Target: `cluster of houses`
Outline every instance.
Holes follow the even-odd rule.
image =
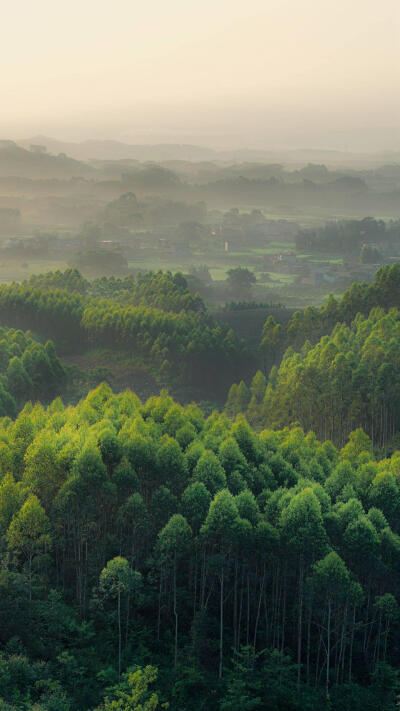
[[[45,255],[51,258],[59,258],[67,260],[69,255],[90,249],[119,253],[128,259],[148,258],[148,249],[166,258],[171,255],[176,259],[186,262],[193,256],[193,250],[189,245],[177,240],[175,226],[154,227],[151,231],[135,233],[125,230],[115,234],[110,230],[114,238],[96,239],[90,246],[83,235],[58,235],[43,233],[25,236],[21,235],[6,239],[0,245],[1,253],[5,256],[26,258]],[[299,256],[291,249],[279,251],[274,254],[266,254],[259,258],[256,271],[261,272],[295,275],[294,284],[299,287],[312,288],[325,288],[329,290],[340,291],[346,288],[354,281],[372,281],[377,270],[382,264],[391,264],[399,259],[383,254],[375,245],[367,244],[368,248],[379,257],[379,263],[363,263],[356,257],[334,262],[330,260],[317,260],[311,257]],[[253,227],[264,247],[275,240],[293,241],[293,233],[297,228],[296,224],[285,220],[270,221],[266,219],[263,224]],[[210,234],[215,237],[216,247],[226,252],[241,250],[250,243],[231,228],[215,229]],[[103,236],[107,237],[107,231],[103,229]]]

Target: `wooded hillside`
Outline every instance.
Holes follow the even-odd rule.
[[[0,625],[3,708],[90,709],[99,705],[108,688],[104,709],[131,707],[112,705],[112,687],[126,671],[151,664],[159,667],[158,698],[169,701],[172,709],[313,709],[328,704],[331,709],[393,709],[397,691],[398,639],[400,469],[398,456],[373,462],[371,440],[358,429],[342,450],[298,429],[255,433],[241,416],[234,422],[216,412],[206,420],[197,405],[179,406],[165,393],[142,404],[132,392],[115,395],[103,384],[75,407],[64,407],[59,399],[48,407],[26,405],[15,421],[5,418],[0,423],[0,548],[2,557]],[[139,677],[121,677],[120,691],[132,692]]]

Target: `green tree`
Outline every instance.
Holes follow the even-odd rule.
[[[211,500],[211,495],[204,484],[196,481],[184,490],[182,497],[182,510],[192,529],[196,533],[198,533],[202,524],[205,520]]]
[[[229,389],[228,397],[226,402],[225,409],[228,415],[233,419],[240,411],[239,397],[238,388],[239,386],[234,382]]]
[[[32,392],[33,388],[33,384],[19,357],[15,357],[10,360],[7,370],[7,377],[10,393],[20,402],[24,399],[28,399]]]
[[[0,535],[3,536],[6,534],[14,515],[19,511],[26,494],[20,482],[16,482],[12,474],[6,473],[0,483]]]
[[[325,693],[326,703],[328,703],[330,678],[331,660],[332,632],[332,620],[335,604],[340,605],[345,598],[348,592],[350,580],[349,573],[344,562],[336,552],[332,551],[314,565],[312,580],[312,584],[315,592],[321,601],[326,607],[326,619],[324,619],[324,625],[326,637],[326,642],[325,646],[326,656]]]
[[[239,412],[246,412],[250,401],[251,395],[249,390],[243,380],[239,384],[237,393]]]
[[[218,491],[226,487],[226,476],[223,468],[220,462],[214,453],[210,451],[205,451],[200,457],[194,469],[193,475],[194,479],[204,484],[210,493],[214,494]]]
[[[185,518],[181,514],[176,514],[171,517],[169,521],[159,534],[159,540],[161,553],[167,559],[172,560],[173,572],[173,602],[175,623],[174,660],[174,670],[177,666],[178,642],[178,619],[177,596],[177,583],[176,579],[178,562],[188,549],[192,536],[192,532],[190,527]]]
[[[278,357],[281,353],[285,342],[285,333],[281,324],[277,323],[272,315],[270,315],[264,324],[260,346],[260,352],[263,358],[264,370],[267,374],[276,363],[277,363]]]
[[[219,677],[222,678],[223,668],[223,637],[224,615],[224,581],[225,557],[233,544],[237,533],[240,522],[238,511],[233,497],[228,490],[224,489],[216,494],[211,504],[206,520],[201,529],[202,535],[212,543],[210,544],[217,546],[220,556],[220,620],[219,659]]]
[[[109,561],[106,566],[101,572],[99,580],[99,588],[101,595],[107,598],[115,598],[117,602],[118,645],[118,678],[120,678],[121,672],[122,631],[121,630],[121,597],[128,595],[131,590],[139,585],[141,578],[141,574],[131,568],[127,560],[118,556]]]
[[[32,601],[32,564],[34,557],[43,552],[51,546],[51,539],[49,531],[50,524],[45,512],[38,499],[35,495],[30,495],[21,508],[14,516],[7,531],[8,546],[14,553],[28,563],[29,589],[29,600]]]
[[[227,281],[228,286],[232,294],[239,300],[250,300],[251,296],[251,287],[256,282],[256,278],[252,271],[245,267],[239,267],[228,270],[227,275],[228,276]]]
[[[157,679],[158,673],[158,669],[149,665],[143,669],[139,669],[128,673],[125,677],[123,688],[116,688],[113,694],[114,698],[107,697],[100,711],[155,711],[159,705],[159,698],[157,693],[153,692],[148,696],[148,688]],[[168,704],[161,704],[162,708],[168,708]]]
[[[383,661],[385,662],[387,654],[387,648],[390,631],[391,626],[399,620],[400,614],[399,606],[394,596],[390,593],[385,593],[384,595],[378,596],[375,601],[375,605],[379,612],[379,616],[377,642],[377,649],[376,660],[378,665],[380,661],[380,653],[382,630],[382,624],[384,621],[384,627],[383,634],[384,640]]]
[[[312,563],[319,554],[323,553],[327,546],[327,538],[323,523],[320,503],[312,489],[307,487],[291,499],[288,505],[282,512],[281,523],[283,535],[290,549],[296,552],[298,559],[298,592],[299,597],[298,608],[297,662],[298,666],[298,689],[300,684],[302,656],[303,619],[304,591],[304,579],[306,567]]]
[[[233,661],[233,668],[229,675],[226,692],[221,702],[220,707],[220,711],[251,711],[262,708],[262,689],[261,691],[262,681],[261,677],[257,672],[257,656],[252,648],[245,648],[242,652],[238,652]]]

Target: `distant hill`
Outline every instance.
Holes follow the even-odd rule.
[[[142,161],[181,160],[193,161],[212,160],[218,160],[218,153],[212,149],[192,145],[178,144],[134,145],[112,140],[87,140],[79,143],[59,141],[55,139],[43,136],[37,136],[32,138],[19,141],[19,145],[27,148],[34,143],[45,146],[49,152],[54,153],[63,152],[79,160],[111,160],[132,159]]]
[[[12,141],[6,140],[0,140],[0,177],[16,176],[24,178],[33,178],[37,179],[44,178],[67,178],[87,176],[93,174],[93,168],[86,164],[72,158],[61,152],[57,155],[53,155],[47,152],[47,147],[39,143],[34,143],[30,144],[31,148],[27,149]]]
[[[50,154],[64,153],[79,161],[98,160],[118,160],[129,159],[143,161],[181,161],[200,162],[204,161],[227,162],[249,162],[280,163],[300,167],[310,163],[323,163],[328,166],[367,168],[385,163],[398,161],[399,153],[390,152],[372,153],[351,152],[336,150],[307,148],[291,149],[277,149],[273,150],[244,148],[228,150],[220,150],[196,145],[173,143],[147,144],[134,144],[111,140],[87,140],[80,142],[66,142],[45,136],[39,135],[34,137],[18,141],[19,145],[28,149],[32,144],[45,146]]]

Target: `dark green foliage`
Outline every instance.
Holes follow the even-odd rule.
[[[48,272],[44,274],[36,275],[32,275],[27,284],[37,287],[49,289],[49,288],[64,289],[68,291],[84,294],[88,292],[90,286],[90,282],[82,276],[80,272],[75,268],[70,268],[62,272],[58,270],[54,272]]]
[[[158,666],[157,696],[169,699],[173,711],[263,709],[310,711],[327,705],[334,711],[381,708],[394,711],[399,687],[395,669],[400,662],[398,641],[400,581],[399,455],[373,462],[369,438],[356,430],[341,451],[298,428],[256,434],[242,417],[235,423],[215,412],[205,421],[195,406],[179,407],[165,393],[143,405],[133,393],[115,394],[103,384],[75,407],[65,409],[58,400],[46,409],[27,405],[15,421],[0,420],[0,525],[1,585],[0,634],[0,701],[5,709],[56,711],[125,708],[144,673],[131,677],[151,661]],[[151,703],[151,693],[144,688],[136,703]],[[181,432],[189,430],[191,442],[182,449]]]
[[[394,308],[386,312],[381,308],[374,308],[367,318],[358,315],[349,327],[343,324],[337,324],[329,337],[325,336],[313,347],[307,343],[298,353],[288,348],[279,368],[270,379],[262,394],[262,379],[258,375],[257,394],[249,404],[244,397],[239,397],[240,386],[231,386],[225,410],[233,417],[238,412],[247,412],[250,421],[259,426],[265,424],[278,427],[298,423],[305,429],[314,431],[320,439],[329,438],[342,447],[350,431],[363,428],[372,438],[360,442],[352,441],[346,449],[346,459],[355,464],[361,455],[366,463],[371,455],[373,446],[387,447],[400,427],[399,392],[400,374],[400,312]],[[255,378],[252,387],[256,389]]]
[[[27,399],[40,399],[46,401],[62,390],[66,382],[66,373],[58,357],[53,343],[49,340],[44,346],[33,339],[29,333],[24,333],[19,330],[0,328],[0,416],[14,415],[16,411]]]
[[[256,278],[252,271],[244,267],[231,268],[227,273],[228,277],[227,282],[229,288],[234,294],[244,298],[250,296],[251,290],[251,286],[256,282]]]
[[[391,266],[384,266],[379,268],[371,285],[364,282],[355,282],[338,300],[331,294],[323,307],[308,306],[304,311],[296,311],[286,325],[276,323],[274,318],[270,315],[265,323],[259,348],[261,361],[265,370],[269,372],[273,365],[278,365],[286,350],[292,348],[309,348],[309,343],[314,344],[323,336],[330,333],[336,324],[343,323],[350,324],[359,312],[366,317],[377,306],[387,310],[393,307],[400,308],[400,264],[396,263]]]
[[[200,296],[189,293],[184,277],[179,273],[173,275],[169,272],[148,273],[138,276],[135,282],[130,276],[123,280],[101,279],[88,286],[76,270],[68,270],[63,274],[58,272],[36,277],[27,283],[0,286],[0,316],[7,325],[32,329],[45,337],[51,337],[63,345],[64,350],[80,350],[89,344],[125,351],[152,368],[155,376],[161,382],[168,381],[178,385],[189,385],[216,394],[222,394],[223,390],[239,371],[246,356],[244,347],[231,330],[216,323],[207,312]],[[97,298],[100,292],[107,298]]]
[[[350,220],[338,222],[331,222],[320,228],[299,231],[296,237],[296,245],[299,251],[317,251],[341,254],[358,254],[364,243],[375,243],[390,242],[398,239],[400,228],[400,222],[390,222],[386,225],[382,220],[376,220],[370,216],[360,220]]]

